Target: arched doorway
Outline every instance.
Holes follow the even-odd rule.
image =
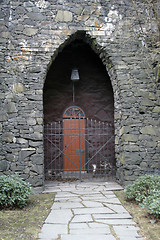
[[[113,92],[111,82],[105,68],[97,54],[93,51],[89,45],[81,39],[76,39],[64,48],[58,55],[50,67],[44,86],[44,111],[45,135],[44,141],[45,163],[45,171],[46,177],[54,176],[57,177],[64,177],[66,172],[76,172],[80,171],[92,176],[106,176],[110,174],[113,175],[115,171],[114,137],[114,103]],[[66,126],[73,125],[74,120],[67,120],[66,114],[70,117],[69,115],[76,106],[84,112],[86,117],[84,121],[85,123],[85,130],[78,129],[78,119],[76,120],[77,129],[75,133],[84,133],[84,144],[85,148],[81,151],[80,147],[75,148],[74,152],[65,148],[65,139],[64,135]],[[80,80],[75,85],[75,102],[73,102],[72,93],[71,71],[74,67],[78,67],[80,76]],[[78,163],[84,154],[84,161],[81,165],[72,161],[71,155],[76,156]],[[70,163],[70,165],[67,165],[67,158]],[[67,129],[66,133],[69,134],[67,131],[73,132]],[[66,153],[70,151],[70,156]],[[77,135],[77,139],[80,137]],[[80,122],[81,125],[82,118]]]

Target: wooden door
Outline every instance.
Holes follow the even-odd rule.
[[[85,169],[86,156],[85,141],[85,117],[84,112],[78,107],[74,106],[69,108],[65,111],[65,112],[63,116],[64,124],[64,171],[84,171]]]

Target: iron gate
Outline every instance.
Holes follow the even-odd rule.
[[[63,121],[49,123],[44,126],[44,136],[45,170],[45,175],[46,179],[69,178],[74,178],[79,179],[93,177],[103,177],[114,176],[115,172],[114,145],[114,128],[113,124],[108,123],[104,122],[98,122],[91,119],[87,119],[79,115],[78,117],[72,118],[63,119]]]

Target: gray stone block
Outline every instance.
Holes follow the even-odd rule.
[[[33,12],[28,12],[27,14],[30,19],[33,20],[37,21],[41,21],[45,19],[45,15],[44,17],[41,13]]]
[[[72,211],[69,209],[54,210],[56,209],[52,210],[51,212],[45,221],[46,224],[50,223],[54,224],[52,223],[59,224],[57,223],[62,224],[67,224],[72,219],[73,215]]]
[[[4,112],[0,112],[0,122],[6,121],[7,119],[7,114]]]
[[[35,153],[35,148],[25,148],[27,149],[22,149],[19,153],[19,159],[22,161],[28,157]]]
[[[97,222],[99,222],[115,226],[118,225],[126,225],[124,226],[129,225],[135,225],[136,223],[131,219],[102,219],[104,220],[100,219],[97,219]]]
[[[37,34],[38,30],[37,28],[30,28],[32,27],[28,28],[30,27],[26,28],[23,30],[23,34],[27,35],[28,36],[35,36],[33,35]]]
[[[59,10],[58,12],[55,20],[58,22],[71,22],[72,20],[72,12],[68,11],[63,11]]]
[[[63,234],[67,234],[68,232],[68,228],[67,224],[44,224],[42,228],[42,230],[40,234],[39,235],[40,240],[41,238],[48,239],[58,238],[59,233]]]
[[[0,163],[0,171],[3,171],[1,172],[6,171],[8,170],[8,162],[5,160],[1,160]]]
[[[71,235],[69,234],[67,235],[63,235],[61,236],[61,240],[83,240],[81,239],[86,240],[98,240],[96,239],[103,240],[116,240],[116,238],[114,236],[110,235],[104,235],[102,234],[101,236],[98,234],[91,235],[87,234]]]
[[[73,219],[72,218],[72,223],[82,223],[89,222],[93,222],[93,220],[90,214],[86,214],[82,215],[75,215]]]
[[[84,208],[75,209],[73,208],[74,215],[75,214],[79,215],[82,214],[93,214],[100,213],[98,214],[102,213],[109,214],[114,213],[112,210],[106,207],[98,207],[94,206],[96,207]]]
[[[9,102],[11,103],[7,103],[6,107],[5,105],[6,112],[10,114],[10,113],[14,113],[18,111],[17,110],[14,102]]]

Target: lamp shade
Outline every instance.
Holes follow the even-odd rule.
[[[71,76],[71,80],[74,81],[79,81],[80,77],[79,79],[79,74],[78,69],[74,68],[73,70],[72,68]]]

